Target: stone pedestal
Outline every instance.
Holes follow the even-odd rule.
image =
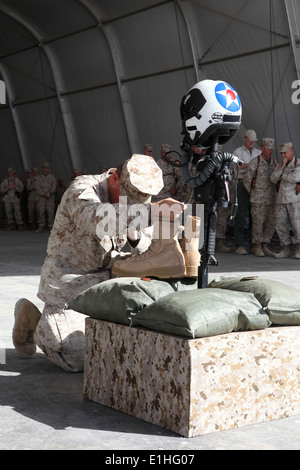
[[[200,339],[189,339],[87,318],[86,323],[86,344],[84,382],[84,397],[91,400],[160,426],[186,437],[191,437],[265,421],[277,419],[300,414],[300,327],[271,327],[264,330],[233,333]]]

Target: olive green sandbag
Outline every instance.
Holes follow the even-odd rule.
[[[198,338],[212,336],[229,333],[235,331],[263,329],[268,327],[271,323],[268,316],[264,312],[260,304],[253,294],[236,292],[222,289],[199,289],[191,291],[186,291],[174,292],[159,299],[133,316],[132,326],[140,326],[158,331],[190,338]]]
[[[79,294],[66,305],[66,309],[71,309],[84,314],[93,318],[129,325],[131,322],[131,314],[136,313],[145,307],[161,297],[175,291],[197,289],[197,279],[165,280],[158,280],[154,279],[144,280],[140,278],[130,277],[121,277],[108,280],[95,285],[87,289]]]
[[[300,325],[300,291],[292,287],[277,281],[265,279],[259,277],[253,278],[241,277],[230,277],[222,276],[212,281],[208,286],[210,288],[220,288],[243,292],[253,293],[257,300],[261,303],[273,324],[282,325]]]

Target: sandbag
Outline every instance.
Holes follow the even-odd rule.
[[[222,276],[209,283],[208,288],[219,288],[242,292],[252,293],[265,309],[272,323],[276,325],[300,325],[300,291],[292,287],[277,281],[260,278],[261,277],[250,278],[238,276],[239,277],[232,277]]]
[[[236,292],[228,290],[212,289],[200,289],[189,291],[173,292],[157,300],[143,309],[135,315],[131,315],[133,319],[132,326],[140,326],[158,331],[190,338],[198,338],[212,336],[229,333],[234,331],[253,330],[267,328],[271,323],[260,304],[253,294]]]
[[[64,308],[74,310],[93,318],[129,325],[131,322],[131,314],[138,312],[158,299],[172,292],[184,290],[191,290],[197,288],[197,280],[188,278],[179,280],[174,279],[166,280],[158,280],[154,279],[144,280],[140,278],[128,277],[121,277],[108,280],[95,285],[87,289],[79,294],[68,303]]]

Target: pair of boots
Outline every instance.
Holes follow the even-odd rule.
[[[291,245],[285,245],[281,251],[279,253],[275,254],[275,258],[281,259],[284,258],[289,258],[291,255]],[[300,244],[296,244],[295,249],[294,258],[296,259],[300,259]]]
[[[251,253],[258,257],[270,256],[274,257],[275,255],[275,253],[269,249],[268,245],[267,243],[264,243],[260,244],[254,244],[251,250]]]
[[[200,226],[200,218],[188,215],[185,229],[176,222],[160,220],[158,237],[153,240],[148,250],[144,253],[140,255],[130,257],[125,260],[119,260],[115,262],[112,269],[112,273],[118,276],[139,277],[150,276],[162,279],[173,278],[198,277],[198,267],[200,264],[199,242]],[[184,230],[185,230],[182,242],[182,249],[178,241],[178,235]],[[169,236],[163,236],[168,230],[171,232]]]

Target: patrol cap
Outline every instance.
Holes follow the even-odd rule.
[[[8,167],[7,170],[7,172],[14,172],[14,169],[12,167]]]
[[[32,171],[34,171],[38,172],[38,167],[34,167],[33,166]]]
[[[149,151],[153,151],[153,145],[151,144],[144,144],[144,149]]]
[[[275,139],[267,137],[264,137],[261,142],[264,147],[269,150],[270,150],[274,149],[275,143]]]
[[[255,131],[250,129],[246,131],[244,136],[248,138],[251,142],[257,141],[257,136]]]
[[[152,156],[138,154],[134,154],[130,159],[126,161],[122,169],[120,180],[120,192],[121,196],[126,196],[131,203],[145,203],[150,202],[151,196],[159,193],[164,186],[162,172]]]
[[[43,163],[42,167],[43,165],[43,168],[50,168],[50,164],[48,163]]]
[[[164,153],[169,152],[171,150],[171,146],[168,144],[162,144],[161,147],[161,152]]]
[[[288,151],[289,149],[293,148],[293,146],[292,142],[286,142],[288,143],[284,143],[280,145],[280,153],[283,153]]]

